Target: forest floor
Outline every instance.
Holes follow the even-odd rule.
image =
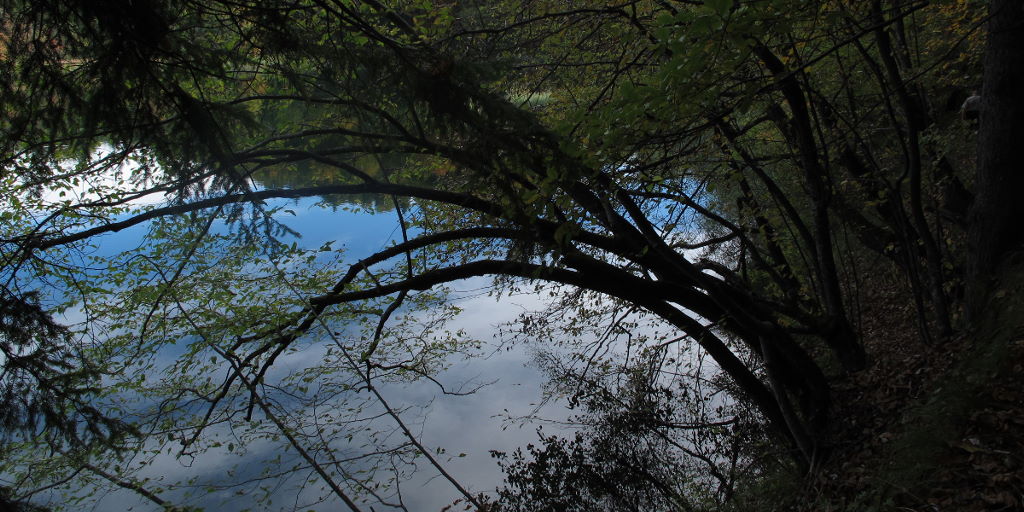
[[[1018,264],[1004,274],[976,330],[939,343],[925,344],[916,326],[914,305],[897,285],[864,287],[861,325],[867,352],[873,356],[870,369],[842,377],[836,382],[835,411],[839,411],[831,438],[840,440],[814,479],[808,480],[785,501],[789,510],[826,511],[999,511],[1024,510],[1024,264]]]

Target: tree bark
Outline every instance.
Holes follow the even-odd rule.
[[[1019,0],[991,0],[988,27],[988,40],[984,58],[984,78],[977,150],[977,166],[975,184],[975,199],[969,217],[967,276],[968,312],[970,319],[976,319],[991,287],[991,281],[1000,263],[1021,246],[1024,236],[1020,223],[1024,217],[1024,168],[1022,164],[1021,145],[1024,140],[1024,33],[1024,3]]]

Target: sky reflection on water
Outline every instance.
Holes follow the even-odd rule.
[[[424,407],[422,419],[410,414],[408,419],[421,434],[421,442],[429,448],[443,448],[450,457],[440,459],[457,479],[473,492],[491,492],[501,483],[502,475],[489,451],[510,451],[536,440],[535,425],[506,419],[532,415],[541,398],[544,375],[531,365],[529,348],[520,344],[503,349],[495,335],[501,325],[515,320],[520,313],[544,308],[542,298],[529,292],[499,301],[484,292],[492,285],[488,277],[452,282],[450,300],[464,311],[446,326],[449,331],[464,330],[467,338],[485,342],[484,357],[454,360],[437,378],[448,389],[487,383],[470,396],[445,396],[435,384],[422,380],[409,384],[390,383],[379,387],[395,408]],[[375,212],[325,207],[317,197],[297,200],[270,200],[262,208],[276,212],[275,218],[302,236],[281,235],[280,241],[312,249],[331,242],[333,248],[344,250],[344,263],[351,263],[380,250],[401,239],[395,211]],[[225,480],[228,468],[239,467],[232,478],[239,479],[257,475],[257,463],[274,455],[281,445],[270,443],[248,446],[248,452],[243,458],[222,449],[205,452],[194,460],[178,458],[170,454],[158,456],[141,474],[169,482],[197,477],[197,482]],[[456,490],[425,463],[421,471],[402,486],[409,510],[439,510],[459,497]],[[144,223],[97,239],[99,243],[86,255],[94,257],[111,257],[146,244],[150,226]],[[264,508],[247,497],[238,498],[227,490],[206,494],[202,492],[180,504],[229,511]],[[128,491],[115,491],[102,495],[94,510],[160,510],[153,504]],[[283,374],[304,364],[303,359],[319,357],[317,353],[281,359],[278,363]],[[168,364],[182,348],[170,347],[161,356]],[[223,234],[231,227],[219,219],[210,231]],[[336,510],[337,503],[302,508],[312,510]],[[292,453],[280,461],[283,468],[300,459]],[[551,419],[563,420],[567,413],[549,408]],[[172,502],[181,491],[165,493]]]

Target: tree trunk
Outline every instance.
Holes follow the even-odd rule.
[[[1024,241],[1024,231],[1020,224],[1024,218],[1024,168],[1022,164],[1021,145],[1024,140],[1024,33],[1024,3],[1019,0],[991,0],[988,27],[988,41],[984,58],[984,79],[977,151],[977,172],[975,182],[975,199],[970,213],[969,248],[967,267],[968,312],[971,319],[976,319],[990,289],[992,277],[1000,263]]]

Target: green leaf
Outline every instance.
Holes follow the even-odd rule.
[[[711,9],[715,12],[720,16],[725,17],[729,12],[732,6],[733,2],[732,0],[705,0],[705,5]]]

